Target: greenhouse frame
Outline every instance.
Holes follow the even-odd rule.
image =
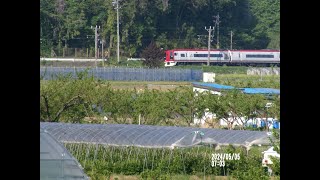
[[[40,179],[45,180],[56,180],[60,179],[77,180],[89,180],[88,176],[84,172],[82,166],[78,162],[69,152],[63,145],[50,135],[47,131],[40,128]]]
[[[207,128],[181,127],[173,126],[158,126],[144,125],[122,124],[82,124],[64,123],[40,122],[40,127],[51,134],[56,139],[62,143],[80,143],[97,144],[113,146],[131,146],[151,148],[165,148],[186,147],[191,147],[206,144],[217,146],[226,145],[239,146],[243,146],[248,148],[253,145],[270,145],[271,132],[261,131],[235,130],[230,130]]]

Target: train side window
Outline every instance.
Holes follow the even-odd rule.
[[[248,54],[247,53],[246,58],[274,58],[274,55],[259,54]]]
[[[181,57],[185,57],[185,54],[181,54]]]
[[[223,55],[221,54],[210,54],[210,57],[223,57]],[[206,57],[208,56],[207,54]]]
[[[174,56],[177,56],[177,53],[174,53]]]

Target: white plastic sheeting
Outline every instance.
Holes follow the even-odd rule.
[[[139,125],[117,124],[80,124],[56,123],[40,122],[40,126],[54,136],[58,141],[65,143],[85,143],[102,144],[116,146],[132,146],[156,148],[161,148],[166,147],[170,148],[177,147],[188,147],[201,144],[224,145],[244,146],[248,147],[252,145],[270,145],[270,133],[259,131],[235,130],[227,130],[207,128],[175,127],[177,126],[161,126]]]
[[[85,180],[89,179],[83,171],[82,167],[77,161],[68,151],[65,147],[44,130],[40,129],[40,180],[58,180],[62,179],[67,180],[65,179],[72,180]]]

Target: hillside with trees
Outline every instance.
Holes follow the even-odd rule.
[[[133,0],[129,1],[119,1],[120,40],[120,56],[129,57],[140,57],[143,50],[153,41],[161,48],[165,49],[176,48],[207,48],[207,37],[208,33],[204,28],[211,26],[215,27],[214,36],[212,40],[212,47],[216,49],[217,39],[217,29],[216,16],[219,15],[219,40],[221,49],[226,49],[230,48],[230,33],[233,32],[233,49],[264,49],[268,48],[275,49],[280,49],[280,0],[170,0]],[[112,4],[112,0],[40,0],[40,34],[41,56],[49,57],[52,49],[60,51],[64,48],[84,48],[95,49],[94,37],[95,33],[93,27],[100,26],[99,32],[99,39],[105,41],[104,50],[108,52],[107,56],[111,57],[116,56],[117,44],[117,13]]]

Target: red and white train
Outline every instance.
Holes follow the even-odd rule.
[[[280,65],[280,50],[210,50],[210,64],[221,65],[223,64],[232,65]],[[166,57],[164,62],[166,67],[175,66],[181,64],[206,64],[208,61],[208,50],[202,49],[174,49],[170,50],[165,50]]]

